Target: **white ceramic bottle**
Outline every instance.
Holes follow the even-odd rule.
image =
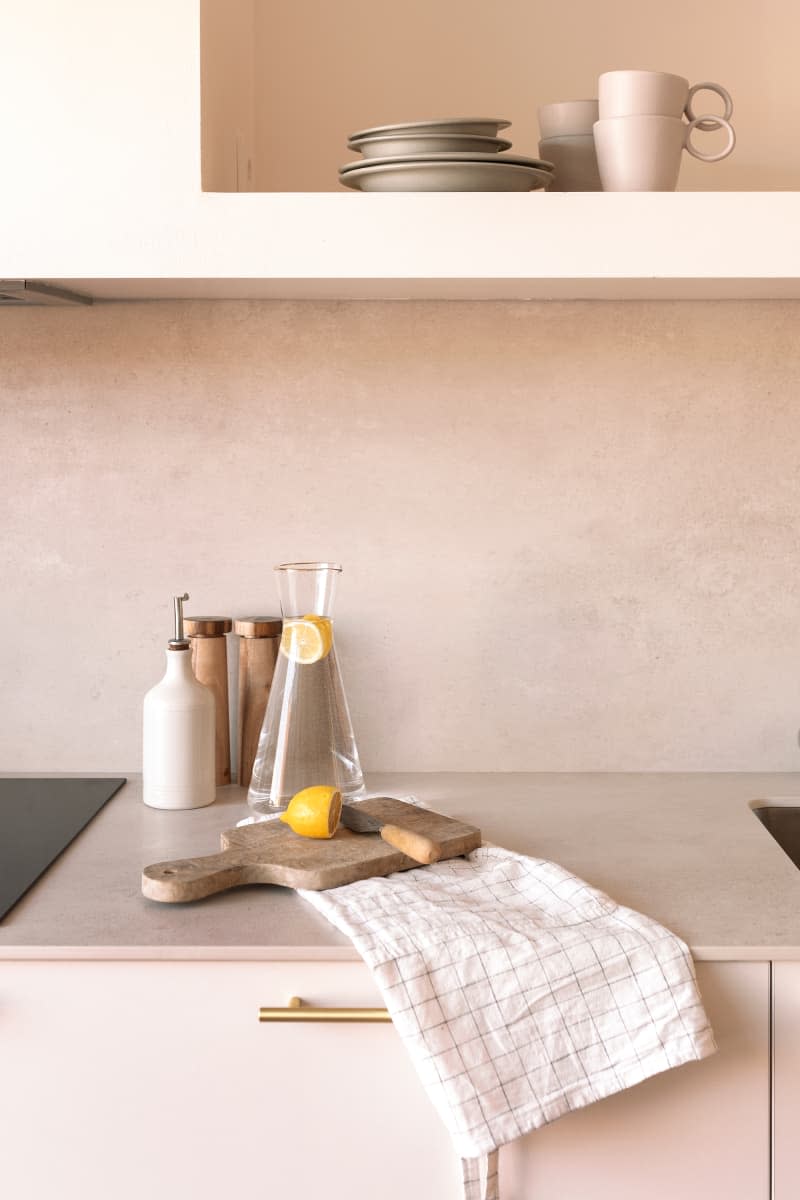
[[[143,801],[150,807],[161,809],[188,809],[205,807],[215,800],[215,699],[210,689],[198,682],[192,670],[190,643],[184,635],[182,604],[189,596],[174,596],[175,620],[175,636],[167,643],[165,676],[145,695],[143,713]]]

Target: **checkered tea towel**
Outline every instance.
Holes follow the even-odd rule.
[[[571,1111],[629,1087],[655,1074],[715,1052],[714,1038],[698,992],[691,955],[683,942],[652,920],[617,903],[557,865],[486,844],[468,856],[320,892],[300,893],[352,941],[373,973],[396,1028],[462,1159],[465,1200],[498,1200],[497,1150],[500,1146]]]

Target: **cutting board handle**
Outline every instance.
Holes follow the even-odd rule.
[[[432,839],[426,836],[392,824],[384,824],[381,828],[381,836],[386,842],[421,864],[428,865],[438,861],[442,854],[442,847]]]
[[[236,850],[227,850],[213,855],[158,863],[144,868],[142,878],[142,892],[148,898],[163,902],[181,902],[200,899],[209,895],[250,882],[248,867]]]

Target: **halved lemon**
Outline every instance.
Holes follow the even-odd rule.
[[[329,618],[309,614],[297,619],[290,620],[285,622],[281,640],[281,650],[292,662],[308,665],[318,662],[330,652],[332,645],[332,626]]]
[[[336,787],[324,785],[317,785],[303,789],[292,797],[285,811],[281,813],[279,819],[288,825],[295,833],[312,838],[331,838],[335,832],[340,820],[342,801],[341,793]]]

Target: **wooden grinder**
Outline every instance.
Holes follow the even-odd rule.
[[[191,643],[192,665],[197,680],[208,687],[214,695],[216,707],[215,742],[215,781],[217,786],[228,785],[231,781],[227,654],[225,634],[231,631],[232,623],[231,618],[217,617],[184,617],[184,629]]]
[[[248,617],[234,620],[233,630],[240,638],[239,663],[238,746],[238,784],[244,787],[249,786],[279,649],[282,630],[282,619],[275,617]]]

